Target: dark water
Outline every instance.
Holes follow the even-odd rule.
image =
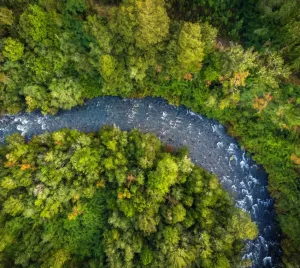
[[[256,165],[237,144],[235,140],[227,135],[224,127],[216,121],[194,113],[182,106],[178,107],[168,105],[166,101],[156,98],[134,99],[123,99],[116,97],[105,97],[88,101],[84,106],[68,111],[61,112],[55,116],[43,116],[39,113],[8,115],[0,119],[0,142],[4,142],[5,136],[17,131],[29,138],[33,135],[40,134],[46,131],[52,132],[66,127],[88,132],[97,130],[106,124],[115,125],[124,130],[138,128],[145,132],[155,132],[163,142],[175,146],[188,146],[190,150],[190,156],[193,162],[218,175],[223,187],[231,193],[237,206],[251,213],[252,219],[257,223],[259,230],[259,235],[256,240],[247,242],[246,252],[243,253],[243,258],[255,260],[253,267],[277,267],[281,253],[279,245],[279,236],[275,221],[275,213],[273,209],[273,202],[267,191],[267,175],[260,166]]]

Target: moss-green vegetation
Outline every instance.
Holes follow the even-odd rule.
[[[0,7],[1,66],[0,73],[0,112],[15,113],[23,109],[30,111],[40,109],[45,113],[56,113],[59,108],[68,109],[83,103],[83,99],[103,95],[111,95],[140,97],[147,96],[161,96],[176,104],[184,104],[196,111],[218,119],[227,126],[231,134],[239,138],[241,144],[254,154],[254,158],[264,166],[269,175],[269,190],[274,198],[279,221],[284,235],[282,242],[284,253],[284,262],[292,267],[299,267],[300,259],[300,179],[300,121],[299,43],[299,0],[261,0],[257,1],[231,0],[220,1],[170,0],[108,0],[104,1],[90,0],[4,0],[4,6]],[[230,43],[229,38],[239,43]]]
[[[27,142],[18,134],[8,137],[8,145],[0,147],[0,267],[67,267],[208,267],[234,267],[240,264],[242,240],[256,238],[257,230],[249,215],[234,206],[230,196],[221,188],[217,177],[196,166],[188,159],[186,151],[182,150],[172,153],[153,134],[143,134],[136,130],[125,132],[115,128],[103,128],[100,132],[87,134],[72,130],[62,130],[51,134],[46,133]]]

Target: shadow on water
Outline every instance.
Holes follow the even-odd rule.
[[[76,129],[87,132],[99,130],[104,125],[115,125],[124,130],[138,128],[145,132],[155,132],[163,142],[176,147],[187,146],[190,150],[190,156],[193,162],[218,175],[221,183],[225,189],[231,193],[237,206],[251,213],[252,220],[257,223],[259,230],[259,237],[253,241],[247,241],[246,250],[242,256],[253,260],[253,267],[278,267],[280,259],[281,251],[279,244],[279,232],[275,220],[276,216],[273,207],[273,201],[270,197],[267,190],[267,175],[261,167],[254,163],[238,145],[236,140],[226,134],[226,129],[216,121],[192,112],[184,106],[176,107],[159,98],[129,99],[122,99],[118,97],[104,97],[87,101],[84,106],[74,108],[70,111],[62,111],[54,116],[43,116],[40,112],[29,113],[21,113],[17,115],[6,115],[0,119],[0,142],[4,142],[6,136],[18,131],[27,138],[40,134],[46,131],[51,132],[64,128]]]

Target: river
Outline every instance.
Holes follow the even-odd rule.
[[[188,146],[190,150],[190,156],[193,162],[216,174],[219,178],[222,185],[233,197],[237,206],[251,213],[252,220],[257,223],[259,230],[259,235],[257,239],[246,242],[246,249],[241,258],[252,259],[254,268],[269,267],[279,267],[281,252],[279,244],[279,233],[275,219],[276,215],[273,206],[273,201],[270,197],[267,190],[267,175],[261,167],[248,157],[246,152],[239,147],[236,140],[226,134],[226,129],[216,121],[192,112],[184,106],[177,107],[170,105],[164,100],[157,98],[131,99],[122,99],[118,97],[101,97],[86,102],[83,106],[77,107],[69,111],[62,111],[54,116],[44,116],[38,112],[28,114],[22,113],[15,115],[6,115],[0,119],[0,143],[5,142],[5,137],[17,131],[28,138],[46,131],[51,132],[64,128],[76,129],[87,132],[99,130],[104,125],[115,125],[124,130],[138,128],[145,132],[155,132],[164,143],[177,147]]]

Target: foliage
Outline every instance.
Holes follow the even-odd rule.
[[[191,72],[195,72],[201,68],[201,63],[203,59],[204,54],[203,53],[203,45],[201,41],[201,29],[199,24],[184,23],[180,31],[178,40],[179,50],[177,58],[179,65],[179,69],[184,73]]]
[[[9,8],[4,7],[0,7],[0,24],[3,25],[12,25],[13,23],[13,14],[12,10],[7,9]]]
[[[15,40],[9,37],[5,40],[4,41],[4,48],[2,54],[6,57],[11,61],[16,61],[20,59],[22,57],[24,49],[24,45],[17,40]]]
[[[229,36],[235,40],[239,40],[248,46],[254,46],[261,51],[271,48],[273,50],[280,51],[293,71],[299,74],[300,69],[299,46],[300,39],[299,34],[300,19],[299,6],[299,0],[261,0],[257,1],[253,0],[248,1],[238,0],[217,0],[213,1],[205,0],[190,0],[186,1],[176,0],[166,0],[170,16],[190,21],[206,21],[218,28],[223,36]]]
[[[142,1],[129,1],[125,0],[120,6],[111,10],[111,26],[112,31],[122,35],[124,37],[124,41],[130,43],[135,42],[136,47],[143,49],[147,49],[165,39],[168,33],[169,23],[169,19],[165,9],[163,0],[156,0],[152,1],[148,0]]]
[[[49,46],[53,45],[54,39],[55,28],[54,27],[54,22],[50,15],[38,5],[30,5],[26,11],[20,16],[20,25],[19,23],[20,31],[20,36],[26,40],[28,45],[33,47],[39,45],[45,46]]]
[[[8,144],[0,148],[0,159],[3,164],[0,168],[0,220],[1,224],[0,233],[0,264],[5,267],[29,267],[33,266],[48,267],[57,267],[95,265],[99,267],[185,267],[189,266],[218,267],[221,261],[224,267],[230,267],[239,263],[238,253],[242,246],[242,240],[256,238],[257,230],[249,215],[234,206],[230,197],[220,186],[216,177],[191,163],[184,153],[166,153],[158,138],[150,134],[143,134],[137,130],[123,132],[116,128],[106,127],[95,133],[84,134],[77,131],[64,129],[51,134],[46,133],[27,142],[18,133],[8,138]]]
[[[108,0],[104,1],[44,0],[5,0],[0,9],[0,50],[0,113],[16,113],[22,110],[32,111],[39,108],[44,113],[54,114],[60,109],[68,109],[83,103],[84,99],[104,95],[131,97],[157,96],[166,98],[172,104],[183,104],[195,111],[217,119],[227,126],[228,132],[238,138],[240,142],[269,173],[269,190],[274,199],[279,222],[283,232],[284,264],[298,268],[300,261],[299,217],[300,213],[299,198],[300,121],[299,56],[299,0],[293,0],[232,0],[164,0]],[[153,153],[150,149],[149,156],[143,155],[139,161],[143,169],[153,164]],[[142,259],[146,264],[155,256],[149,248],[142,248]],[[178,255],[178,266],[190,262],[185,257],[185,249],[172,252]],[[142,224],[146,230],[153,230],[156,221],[143,218]],[[114,159],[108,158],[104,162],[107,169],[114,167]],[[51,252],[53,260],[63,255],[65,251]],[[123,190],[120,195],[126,202],[130,193]],[[163,181],[163,171],[157,170],[155,174]],[[226,262],[220,257],[217,263],[227,266]],[[128,260],[134,253],[126,248]],[[129,215],[133,210],[123,208]],[[69,260],[67,255],[60,260]]]

